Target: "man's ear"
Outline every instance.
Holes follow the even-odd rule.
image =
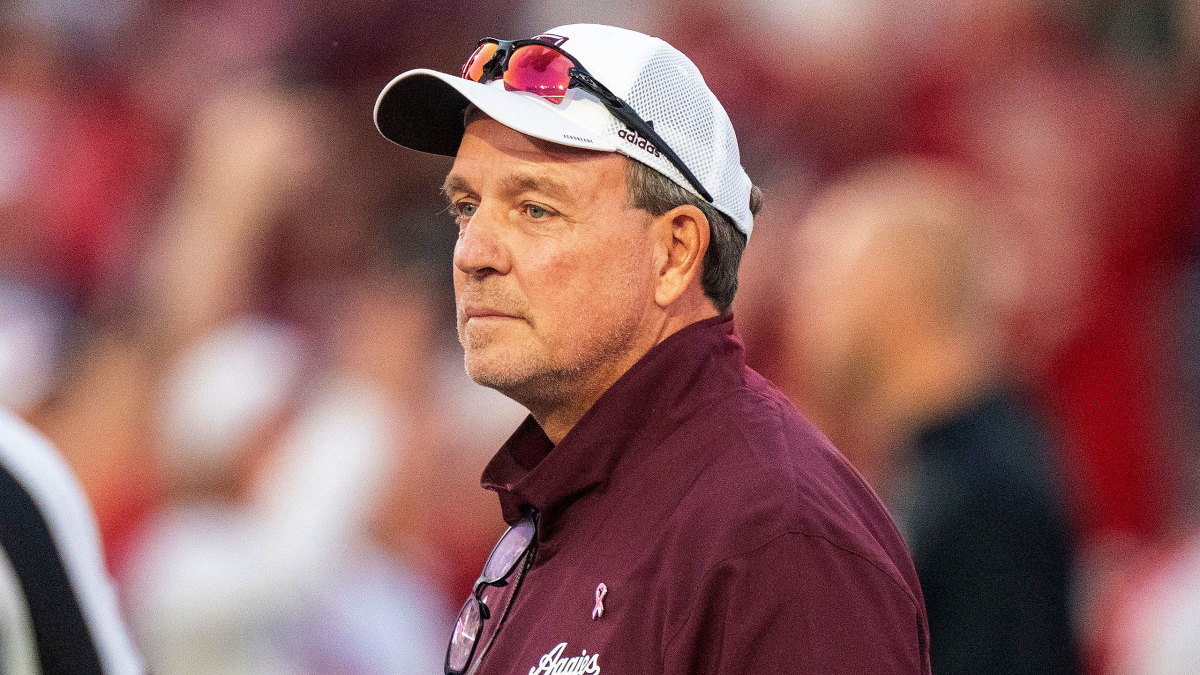
[[[657,232],[660,249],[656,259],[658,276],[655,296],[656,304],[665,309],[677,300],[694,280],[698,282],[702,269],[702,263],[710,241],[709,223],[703,212],[695,206],[681,205],[654,219],[653,226]]]

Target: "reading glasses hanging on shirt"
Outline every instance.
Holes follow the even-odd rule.
[[[461,609],[448,647],[444,669],[445,675],[463,675],[472,664],[477,651],[481,659],[499,631],[533,557],[536,538],[536,523],[534,515],[530,513],[508,528],[496,544],[485,562],[483,572],[475,583],[472,591]],[[477,649],[481,643],[485,645],[482,649]]]

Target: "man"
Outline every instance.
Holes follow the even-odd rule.
[[[144,672],[139,659],[131,644],[118,611],[115,594],[103,565],[95,521],[79,486],[66,464],[49,443],[8,411],[0,408],[0,674],[21,675],[44,673],[97,674],[108,673],[124,675]]]
[[[459,617],[447,651],[446,673],[928,673],[928,641],[923,601],[910,557],[879,500],[850,466],[772,385],[744,366],[744,351],[729,314],[740,256],[761,199],[743,170],[730,121],[691,61],[661,40],[608,26],[570,25],[530,40],[481,42],[458,78],[424,69],[403,73],[383,89],[375,109],[376,125],[387,138],[407,147],[456,157],[444,187],[460,229],[453,262],[459,334],[469,375],[524,404],[532,413],[485,469],[483,484],[498,493],[509,528],[495,548]]]
[[[938,673],[1004,674],[1078,672],[1069,610],[1072,545],[1061,490],[1055,479],[1048,436],[1011,374],[1004,357],[1003,308],[1011,302],[1010,257],[994,238],[988,195],[952,164],[898,156],[854,171],[818,194],[803,223],[802,247],[794,255],[804,262],[794,280],[793,315],[798,317],[790,344],[798,345],[794,380],[803,381],[813,412],[884,499],[909,544],[926,602],[931,638],[931,663]]]

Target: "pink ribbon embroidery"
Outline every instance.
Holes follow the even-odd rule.
[[[600,583],[596,589],[595,596],[595,605],[592,614],[592,619],[596,620],[603,616],[604,610],[603,600],[607,592],[607,588],[604,583]]]

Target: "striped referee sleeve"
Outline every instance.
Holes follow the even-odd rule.
[[[0,640],[0,672],[83,675],[137,675],[144,671],[119,615],[115,594],[103,564],[97,527],[82,490],[63,459],[46,440],[6,410],[0,409]]]

